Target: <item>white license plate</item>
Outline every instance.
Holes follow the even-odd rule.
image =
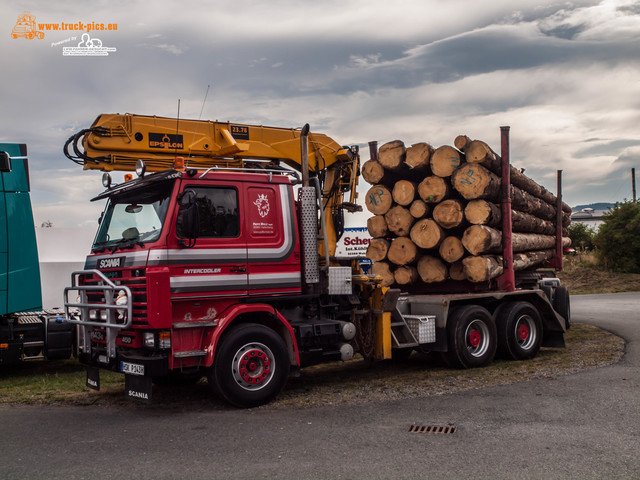
[[[144,365],[142,365],[126,362],[121,362],[121,372],[127,374],[138,375],[143,376],[144,374]]]

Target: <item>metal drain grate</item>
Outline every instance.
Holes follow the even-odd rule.
[[[454,425],[441,426],[433,425],[411,425],[409,429],[409,433],[422,433],[445,434],[452,434],[456,432],[456,426]]]

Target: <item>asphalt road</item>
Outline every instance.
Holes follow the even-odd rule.
[[[121,478],[150,479],[172,478],[199,479],[259,478],[380,479],[413,478],[533,479],[640,478],[640,293],[572,297],[573,321],[597,325],[624,337],[628,343],[624,359],[616,365],[570,375],[438,396],[365,405],[283,410],[266,409],[166,412],[161,409],[134,405],[111,407],[0,407],[0,443],[3,461],[0,478],[92,479]],[[456,425],[456,433],[436,435],[407,432],[411,425]]]

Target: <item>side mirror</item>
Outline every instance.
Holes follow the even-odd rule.
[[[11,159],[8,153],[3,151],[0,151],[0,172],[11,172]]]
[[[183,246],[187,248],[191,248],[195,246],[196,240],[199,234],[199,217],[196,199],[196,193],[191,190],[186,190],[179,196],[179,209],[177,221],[177,228],[178,234],[182,237],[178,242]]]

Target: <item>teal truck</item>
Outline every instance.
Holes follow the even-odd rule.
[[[29,360],[44,359],[52,360],[69,358],[72,354],[75,335],[75,328],[66,322],[61,312],[43,310],[38,256],[33,215],[31,210],[29,173],[26,144],[0,143],[0,366]]]

